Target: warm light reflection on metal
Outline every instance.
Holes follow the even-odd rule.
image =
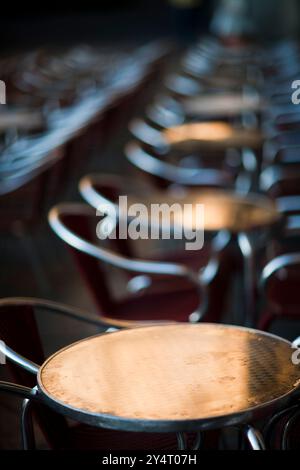
[[[225,123],[219,122],[214,123],[203,123],[187,124],[170,128],[164,131],[164,135],[166,139],[171,145],[174,144],[189,140],[223,140],[228,138],[232,136],[233,132],[233,128],[229,125]]]
[[[205,146],[220,148],[237,147],[243,147],[247,146],[252,147],[258,147],[262,142],[262,134],[257,130],[253,130],[237,129],[230,125],[224,122],[201,122],[197,123],[192,123],[168,128],[161,133],[167,144],[172,146],[189,149]]]
[[[171,213],[172,218],[171,222],[175,225],[183,223],[185,228],[189,230],[195,230],[195,220],[197,220],[195,213],[197,204],[202,204],[204,207],[204,229],[208,231],[215,231],[225,229],[235,233],[253,228],[269,225],[279,220],[280,215],[273,201],[265,197],[256,195],[249,195],[245,197],[240,196],[230,191],[214,190],[187,190],[183,194],[174,192],[170,193],[161,192],[157,191],[148,196],[136,196],[130,195],[128,198],[128,205],[138,203],[144,204],[148,210],[148,214],[151,215],[151,204],[167,204],[171,206],[179,203],[181,206],[191,204],[192,211],[180,211]],[[151,224],[159,224],[162,220],[153,220],[151,217]]]

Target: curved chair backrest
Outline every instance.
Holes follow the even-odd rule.
[[[50,224],[58,236],[64,239],[75,260],[77,265],[91,292],[99,308],[101,313],[109,312],[113,304],[113,300],[106,273],[103,264],[93,257],[83,251],[77,249],[61,236],[59,228],[57,229],[58,224],[69,232],[75,234],[81,239],[83,239],[96,246],[97,245],[96,230],[97,224],[101,218],[96,216],[96,212],[92,209],[86,206],[80,205],[71,205],[61,206],[55,212],[57,223],[54,222],[54,209],[50,213]]]
[[[279,148],[274,147],[270,149],[269,155],[268,156],[268,152],[266,152],[266,158],[269,158],[270,163],[289,164],[300,164],[300,145],[290,145],[292,146],[284,147],[277,147]]]
[[[184,97],[190,97],[199,95],[203,91],[203,87],[197,80],[187,76],[183,74],[173,74],[167,76],[165,80],[165,86],[168,92],[173,95],[177,98]]]
[[[146,113],[147,118],[155,125],[162,129],[173,126],[179,125],[184,123],[186,118],[185,111],[180,102],[172,97],[163,95],[158,97],[154,103],[147,108]]]
[[[288,196],[300,195],[300,164],[295,165],[275,165],[268,167],[261,173],[260,182],[261,189],[269,194],[271,197],[276,198]]]
[[[260,286],[264,295],[265,299],[275,313],[283,309],[286,316],[297,316],[299,319],[300,303],[299,296],[300,270],[300,252],[294,252],[292,253],[285,253],[278,256],[273,259],[266,264],[262,271],[260,279]]]
[[[89,175],[81,179],[79,185],[79,190],[84,199],[96,210],[106,213],[107,211],[103,210],[102,205],[106,207],[112,206],[116,211],[119,196],[128,195],[131,189],[136,186],[136,182],[128,178],[124,183],[124,178],[120,176],[111,174],[99,174],[95,175]],[[116,239],[111,240],[111,244],[117,251],[119,253],[127,257],[132,257],[133,255],[132,247],[127,239],[123,239],[116,237]]]
[[[218,169],[193,167],[181,167],[172,163],[163,160],[149,153],[136,141],[132,141],[127,144],[124,149],[126,157],[130,163],[140,170],[152,176],[157,186],[161,187],[165,187],[172,184],[176,184],[184,186],[193,186],[206,188],[230,187],[233,183],[230,174]]]
[[[131,178],[124,178],[120,176],[111,174],[89,174],[80,179],[79,186],[79,191],[83,198],[89,205],[95,209],[105,213],[108,211],[110,206],[116,211],[118,207],[118,198],[121,196],[126,196],[136,189],[140,194],[144,194],[146,189],[152,189],[152,186],[139,185],[136,181]],[[123,255],[127,256],[126,252],[122,252]]]
[[[207,304],[205,280],[203,283],[200,275],[182,264],[171,262],[159,262],[127,257],[103,246],[103,243],[99,244],[91,239],[91,233],[83,230],[92,219],[95,234],[97,230],[96,224],[101,220],[95,216],[95,210],[85,204],[65,203],[55,206],[49,213],[49,223],[53,230],[72,250],[78,262],[84,276],[99,306],[102,313],[107,314],[110,310],[114,303],[104,271],[97,275],[97,266],[100,270],[99,261],[104,265],[113,266],[126,272],[140,273],[144,275],[163,276],[175,277],[187,280],[193,284],[202,296],[203,304]]]

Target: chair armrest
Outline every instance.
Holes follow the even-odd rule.
[[[265,265],[262,272],[260,279],[259,284],[261,288],[265,288],[266,284],[275,273],[282,269],[293,266],[300,265],[300,252],[298,253],[290,253],[281,255],[275,258]]]
[[[288,214],[292,214],[299,213],[300,215],[300,196],[294,195],[290,196],[283,196],[276,199],[276,204],[280,212],[281,212],[288,215]]]
[[[166,180],[167,182],[193,186],[223,186],[231,183],[230,177],[223,171],[214,169],[192,168],[188,168],[180,167],[171,163],[163,161],[148,153],[136,142],[132,141],[125,146],[124,151],[127,158],[133,165],[141,170],[150,174]]]
[[[261,190],[265,192],[269,191],[272,186],[278,181],[278,174],[280,170],[276,166],[272,165],[273,166],[269,166],[262,171],[259,180],[259,186]]]
[[[74,320],[98,327],[107,331],[122,328],[122,323],[106,320],[102,320],[86,317],[82,311],[76,308],[72,308],[56,302],[41,299],[29,298],[5,298],[0,300],[0,308],[12,306],[39,308],[43,311],[61,315]],[[12,362],[27,371],[35,375],[37,375],[40,366],[21,355],[0,341],[0,352]]]
[[[269,191],[274,185],[287,180],[290,181],[294,179],[299,179],[299,173],[294,171],[293,169],[288,166],[283,167],[273,165],[264,169],[261,174],[260,181],[260,188],[264,191]]]
[[[35,298],[11,297],[13,298],[6,298],[0,299],[0,307],[11,306],[28,306],[34,308],[40,308],[44,311],[49,312],[60,315],[88,324],[104,329],[108,329],[116,327],[115,325],[105,320],[101,320],[97,318],[93,318],[82,310],[75,307],[70,307],[60,303],[43,299]]]
[[[110,265],[129,271],[145,274],[178,276],[181,277],[189,277],[192,273],[183,265],[167,262],[162,263],[154,261],[135,259],[131,259],[120,255],[106,248],[100,247],[80,237],[72,231],[62,222],[61,217],[62,213],[75,214],[83,214],[95,216],[94,211],[84,204],[60,204],[52,209],[49,214],[49,223],[55,233],[64,241],[69,245],[76,249]]]
[[[183,265],[169,262],[160,262],[136,259],[132,259],[119,255],[112,251],[96,245],[80,237],[72,231],[62,222],[61,217],[64,214],[81,214],[94,215],[93,209],[83,204],[69,204],[65,203],[54,207],[49,214],[49,221],[50,225],[56,234],[66,243],[70,246],[80,251],[112,266],[128,271],[144,274],[158,275],[159,276],[163,275],[173,277],[179,277],[187,279],[195,285],[199,291],[204,294],[205,302],[207,304],[206,284],[202,281],[201,276]]]
[[[13,363],[17,365],[23,369],[29,372],[34,375],[38,375],[37,374],[39,370],[39,366],[37,364],[18,353],[6,345],[5,344],[4,342],[0,341],[0,351],[3,356],[7,358]]]
[[[36,388],[31,389],[28,387],[22,386],[17,384],[9,383],[11,382],[0,381],[0,392],[4,392],[16,395],[26,399],[37,399],[37,392]]]
[[[299,164],[300,162],[300,145],[296,144],[288,145],[285,149],[285,147],[279,145],[278,147],[273,153],[270,160],[274,162],[278,162],[287,164]]]
[[[129,129],[133,136],[140,141],[152,147],[155,147],[164,150],[168,150],[169,146],[162,136],[161,132],[151,126],[145,122],[141,119],[135,118],[129,124]]]
[[[201,280],[204,285],[208,287],[212,283],[216,276],[219,270],[220,265],[220,261],[219,259],[222,252],[227,248],[229,244],[232,239],[232,235],[227,231],[224,230],[217,233],[217,234],[213,239],[211,244],[212,246],[212,253],[208,263],[200,272]]]
[[[197,95],[203,91],[203,86],[195,79],[189,76],[180,74],[173,74],[167,76],[164,84],[168,91],[170,91],[174,94],[179,95],[182,97],[191,97]]]
[[[165,98],[165,103],[156,103],[148,107],[146,111],[148,119],[154,124],[159,127],[163,129],[173,126],[183,124],[185,120],[185,115],[183,110],[178,102],[169,98],[169,104]]]
[[[116,194],[116,197],[123,194],[123,192],[127,191],[127,188],[125,189],[120,178],[114,175],[89,174],[83,177],[79,182],[79,191],[83,199],[91,206],[97,210],[101,207],[106,207],[108,212],[109,210],[110,206],[113,212],[117,212],[117,205],[111,196],[107,197],[104,189],[101,193],[97,188],[96,190],[97,185],[105,183],[105,188],[108,188]]]

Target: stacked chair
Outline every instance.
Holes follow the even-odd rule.
[[[60,55],[42,51],[4,61],[15,106],[11,119],[17,123],[3,134],[0,162],[0,190],[3,198],[11,197],[39,180],[35,195],[30,196],[36,205],[41,205],[42,194],[50,200],[52,207],[48,214],[49,225],[71,254],[79,275],[95,303],[99,318],[92,318],[78,310],[46,301],[27,299],[5,299],[0,301],[0,336],[12,349],[7,350],[15,380],[23,386],[1,385],[4,391],[16,393],[25,398],[22,416],[24,448],[33,448],[27,415],[33,413],[51,448],[85,448],[88,440],[89,447],[116,449],[120,440],[127,449],[147,448],[176,449],[176,436],[142,435],[112,431],[95,431],[91,428],[66,422],[53,412],[31,403],[29,388],[35,384],[30,373],[36,374],[44,355],[32,311],[38,307],[65,315],[78,322],[85,322],[104,331],[163,322],[226,322],[269,331],[277,319],[300,321],[300,304],[297,293],[300,277],[300,141],[299,137],[300,109],[291,103],[291,83],[300,72],[300,47],[296,42],[288,41],[265,47],[250,43],[229,45],[214,37],[202,37],[180,57],[171,72],[164,50],[158,44],[142,48],[131,55],[124,53],[105,60],[105,54],[87,47],[69,50]],[[123,195],[138,195],[144,198],[159,194],[162,200],[195,193],[228,197],[244,202],[260,200],[277,216],[263,224],[235,231],[217,224],[215,229],[204,228],[205,243],[202,250],[188,251],[171,240],[156,247],[151,241],[126,240],[117,235],[121,217],[118,211],[118,198]],[[96,141],[98,151],[117,135],[115,120],[124,125],[124,116],[130,135],[124,149],[127,168],[127,175],[103,173],[99,162],[99,172],[86,173],[89,144]],[[270,448],[300,446],[296,439],[298,407],[294,406],[259,425]],[[163,64],[165,72],[155,96],[135,117],[129,113],[155,68]],[[112,211],[118,214],[112,239],[99,240],[97,227]],[[81,201],[63,202],[65,181],[71,173]],[[203,446],[223,447],[222,436],[208,434]],[[17,321],[32,338],[27,345],[13,326]],[[31,114],[31,128],[22,112]],[[100,218],[96,212],[99,207],[106,207]],[[53,435],[51,422],[60,431]]]

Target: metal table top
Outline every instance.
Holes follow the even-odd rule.
[[[203,230],[208,231],[229,230],[232,234],[268,226],[273,224],[280,220],[281,216],[273,201],[261,195],[251,194],[244,196],[239,195],[233,191],[188,189],[181,192],[165,192],[154,190],[150,193],[138,194],[128,194],[128,205],[142,204],[146,207],[151,219],[151,225],[161,225],[162,221],[162,216],[155,211],[150,209],[155,205],[166,204],[170,207],[173,206],[174,211],[170,213],[172,225],[177,226],[182,225],[188,230],[194,230],[199,229],[199,220],[197,216],[198,205],[203,205],[204,211]],[[120,210],[121,217],[123,209],[121,205]]]
[[[231,147],[236,148],[248,147],[253,148],[258,148],[262,145],[263,137],[261,133],[258,129],[248,130],[235,128],[231,125],[221,121],[219,122],[201,122],[189,123],[167,128],[161,132],[162,140],[172,148],[187,151],[195,151],[204,148],[209,148],[223,150]]]
[[[187,116],[235,116],[247,112],[260,112],[264,106],[263,100],[252,96],[246,96],[241,93],[223,93],[219,94],[209,94],[186,99],[182,101],[182,106]]]
[[[175,325],[153,326],[115,332],[85,339],[62,349],[49,358],[40,369],[38,380],[39,390],[51,407],[75,419],[97,426],[135,431],[155,431],[174,432],[206,429],[241,423],[284,404],[297,391],[300,380],[300,366],[293,365],[291,358],[293,350],[290,343],[278,337],[254,330],[217,324],[179,324]]]

